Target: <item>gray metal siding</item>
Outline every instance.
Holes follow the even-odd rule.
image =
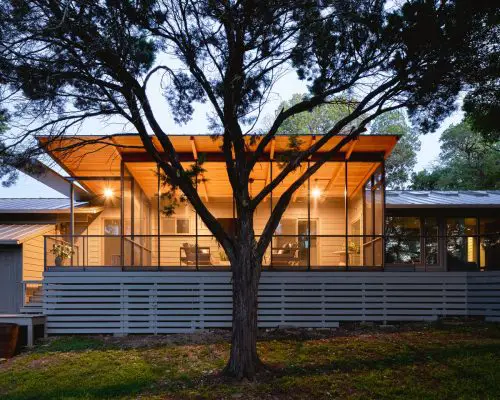
[[[22,303],[22,249],[21,245],[16,245],[14,246],[0,246],[0,313],[19,313]]]

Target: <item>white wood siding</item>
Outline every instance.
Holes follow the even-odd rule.
[[[25,241],[22,245],[22,261],[23,259],[22,276],[22,280],[41,280],[43,276],[45,255],[44,242],[44,236],[41,235]],[[53,235],[55,231],[44,233],[47,235]]]
[[[275,272],[263,271],[259,292],[259,327],[295,326],[312,327],[334,327],[343,321],[408,321],[431,320],[446,316],[484,316],[489,320],[500,320],[500,272],[473,273],[459,272],[452,273],[326,272]],[[105,272],[66,272],[45,272],[44,289],[44,313],[48,316],[48,334],[108,333],[113,334],[190,332],[197,329],[230,327],[232,307],[230,276],[229,272]]]

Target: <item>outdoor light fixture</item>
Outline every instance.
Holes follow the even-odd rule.
[[[314,188],[311,193],[313,198],[317,198],[316,199],[320,197],[321,195],[321,190],[318,188]]]
[[[109,199],[113,197],[113,190],[109,188],[105,188],[104,191],[104,197]]]

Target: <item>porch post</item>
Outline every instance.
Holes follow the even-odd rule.
[[[120,193],[121,197],[120,206],[120,239],[121,267],[123,270],[125,254],[124,247],[125,249],[124,242],[124,230],[125,224],[124,226],[125,210],[125,199],[124,176],[124,163],[121,159],[120,166]]]
[[[269,269],[272,269],[273,265],[273,238],[271,238],[270,249],[270,258]],[[273,161],[270,154],[270,161],[269,159],[270,167],[269,165],[270,182],[272,182],[273,178]],[[272,215],[273,209],[273,192],[271,189],[270,196],[270,215]]]
[[[308,250],[307,257],[307,270],[311,270],[311,251],[312,247],[311,240],[311,223],[310,216],[311,218],[310,202],[311,198],[310,193],[311,190],[310,185],[310,176],[307,180],[307,236],[307,246]],[[307,165],[308,170],[310,166],[310,162],[308,160]]]
[[[160,257],[160,225],[161,221],[160,217],[161,199],[161,194],[160,173],[160,168],[158,163],[157,166],[157,193],[158,197],[157,202],[157,266],[159,271],[159,269],[161,264]]]
[[[71,266],[73,266],[74,262],[74,208],[74,182],[72,179],[70,182],[70,237],[71,253],[70,257],[71,261]]]
[[[344,197],[345,219],[345,258],[346,270],[350,269],[349,268],[349,246],[348,225],[349,227],[348,220],[348,166],[348,162],[346,159],[344,162]]]
[[[381,229],[382,235],[382,270],[385,271],[385,253],[386,255],[385,248],[385,232],[386,222],[385,218],[386,200],[386,186],[385,163],[385,157],[382,161],[382,188],[383,192],[382,203],[382,225]],[[426,262],[424,258],[424,270],[427,271]],[[425,241],[423,248],[421,244],[421,248],[425,250]],[[421,223],[421,233],[423,226]],[[423,253],[421,249],[421,254]]]

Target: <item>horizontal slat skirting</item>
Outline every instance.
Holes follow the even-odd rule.
[[[431,321],[443,316],[479,315],[491,320],[500,319],[500,272],[475,273],[457,272],[453,273],[383,272],[283,272],[263,271],[259,293],[259,327],[266,328],[285,326],[310,327],[336,327],[341,321]],[[48,317],[48,334],[150,334],[191,332],[196,329],[227,328],[231,327],[232,305],[231,276],[227,271],[199,271],[129,272],[59,271],[46,273],[44,283],[44,311]]]

